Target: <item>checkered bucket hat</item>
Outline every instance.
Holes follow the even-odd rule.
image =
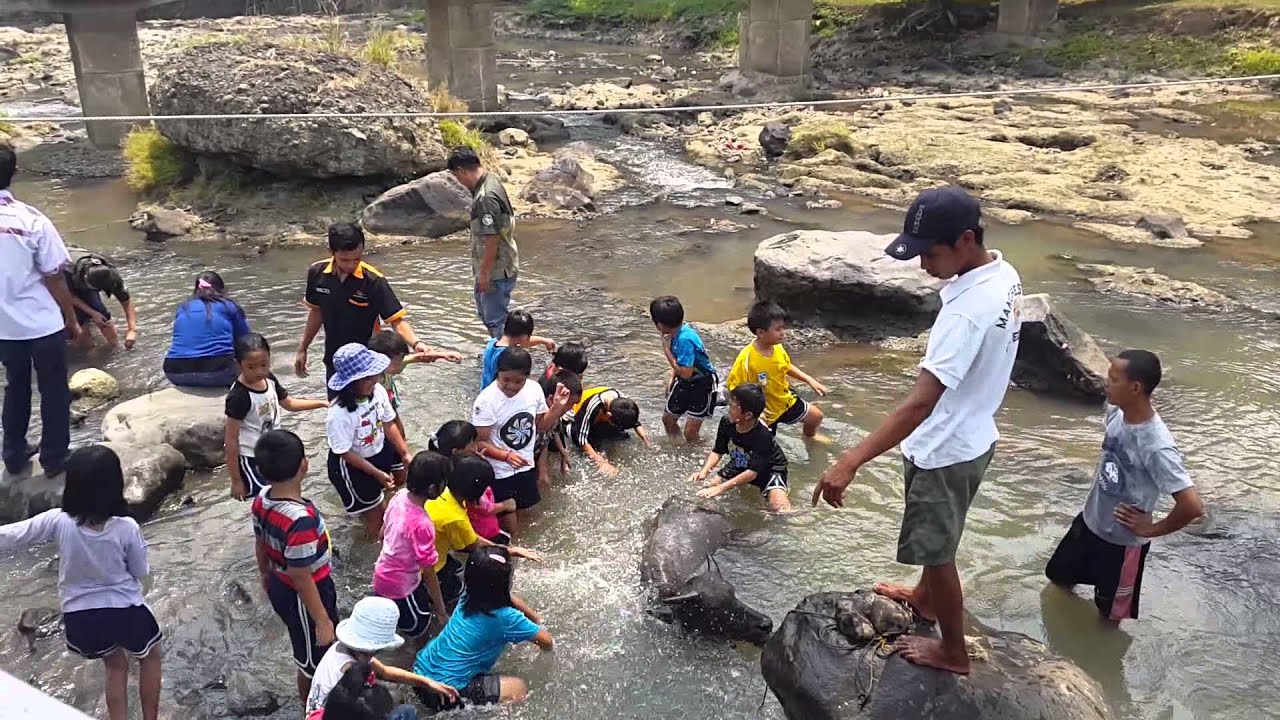
[[[354,381],[384,373],[391,363],[385,355],[377,353],[358,343],[349,343],[339,348],[333,357],[334,373],[328,382],[329,389],[338,392]]]

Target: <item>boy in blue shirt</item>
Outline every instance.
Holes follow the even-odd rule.
[[[684,311],[679,299],[673,296],[661,296],[650,303],[650,316],[663,338],[663,351],[672,371],[666,408],[663,417],[664,427],[670,436],[680,435],[679,418],[685,416],[684,439],[689,443],[697,442],[703,421],[712,416],[716,407],[718,378],[701,338],[695,330],[684,321]]]
[[[556,343],[551,339],[533,335],[534,321],[530,313],[520,308],[508,313],[504,324],[502,337],[488,340],[482,357],[482,371],[481,390],[488,387],[497,377],[498,359],[507,347],[518,347],[529,348],[540,346],[553,353],[557,350]]]

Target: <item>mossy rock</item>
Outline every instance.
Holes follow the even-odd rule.
[[[827,150],[834,150],[852,157],[861,152],[861,147],[855,141],[852,130],[844,124],[832,120],[801,125],[793,129],[792,137],[785,154],[786,159],[795,160],[813,157]]]

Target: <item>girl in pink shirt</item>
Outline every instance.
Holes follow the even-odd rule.
[[[510,535],[501,529],[498,519],[499,515],[516,511],[516,504],[514,498],[506,500],[502,503],[495,503],[492,487],[487,487],[479,502],[467,504],[468,517],[476,534],[496,544],[505,545],[510,544]],[[430,442],[430,447],[434,450],[454,459],[466,455],[477,455],[477,430],[470,422],[459,420],[451,420],[442,425]]]
[[[392,498],[385,513],[382,549],[374,568],[373,589],[377,595],[394,601],[400,610],[398,630],[406,638],[418,638],[432,628],[439,629],[448,615],[434,567],[438,560],[433,522],[424,507],[426,502],[440,496],[452,472],[452,460],[438,452],[424,451],[414,457],[408,468],[406,487]]]

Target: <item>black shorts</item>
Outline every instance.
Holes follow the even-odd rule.
[[[229,388],[240,373],[233,355],[193,358],[165,358],[162,367],[167,379],[176,386]]]
[[[759,489],[762,495],[767,496],[772,490],[779,489],[787,493],[789,489],[787,470],[772,470],[766,475],[759,474],[750,484]],[[723,480],[729,480],[744,472],[742,468],[725,467],[719,474]]]
[[[1049,580],[1062,586],[1089,585],[1094,586],[1094,600],[1100,614],[1113,621],[1138,618],[1140,593],[1146,558],[1150,547],[1149,543],[1139,546],[1115,545],[1094,534],[1079,513],[1046,566],[1045,573]]]
[[[106,306],[100,291],[94,290],[72,290],[73,295],[94,310],[99,313],[108,321],[112,318],[111,314]],[[89,325],[92,321],[87,313],[76,307],[74,311],[76,319],[79,325],[83,327]]]
[[[769,429],[776,434],[776,429],[778,425],[785,424],[792,425],[802,422],[809,412],[809,404],[801,398],[797,397],[792,405],[777,418],[773,423],[768,425]]]
[[[297,592],[288,586],[273,572],[268,580],[267,592],[269,600],[276,613],[286,625],[290,638],[294,661],[301,673],[309,678],[313,676],[317,665],[327,649],[316,644],[315,635],[315,623]],[[322,603],[332,623],[336,626],[338,619],[335,585],[331,577],[316,583]]]
[[[446,558],[445,564],[437,573],[437,578],[441,587],[442,598],[446,607],[451,610],[457,603],[464,591],[464,565],[451,555]]]
[[[509,477],[496,479],[492,485],[495,503],[501,503],[513,497],[516,501],[517,509],[522,510],[530,508],[538,504],[541,498],[538,483],[538,472],[536,468],[529,468]]]
[[[123,608],[98,608],[66,613],[63,618],[66,646],[73,652],[87,659],[100,659],[120,649],[139,659],[147,656],[162,640],[163,634],[152,611],[144,604]]]
[[[394,600],[401,613],[397,627],[399,633],[404,637],[412,639],[423,635],[429,628],[433,614],[432,610],[433,605],[425,583],[420,583],[408,597]]]
[[[713,373],[696,373],[688,379],[675,378],[669,387],[665,413],[676,416],[685,416],[696,419],[706,419],[713,415],[717,405],[718,393],[717,389],[718,381],[717,376]]]
[[[380,480],[350,465],[341,456],[330,451],[328,459],[328,476],[331,483],[337,491],[348,514],[358,515],[380,506],[383,502],[383,493],[386,488]],[[392,473],[405,469],[403,462],[389,443],[384,443],[384,447],[378,454],[365,459],[373,466],[385,472]]]
[[[441,696],[421,688],[415,688],[418,698],[429,712],[435,713],[464,707],[470,705],[481,705],[498,704],[501,700],[501,687],[500,674],[484,674],[474,677],[464,688],[457,688],[461,698],[459,702],[450,702]]]
[[[251,500],[262,492],[268,486],[261,478],[258,471],[255,457],[242,454],[239,457],[239,468],[242,479],[246,487],[247,492],[245,500]]]

